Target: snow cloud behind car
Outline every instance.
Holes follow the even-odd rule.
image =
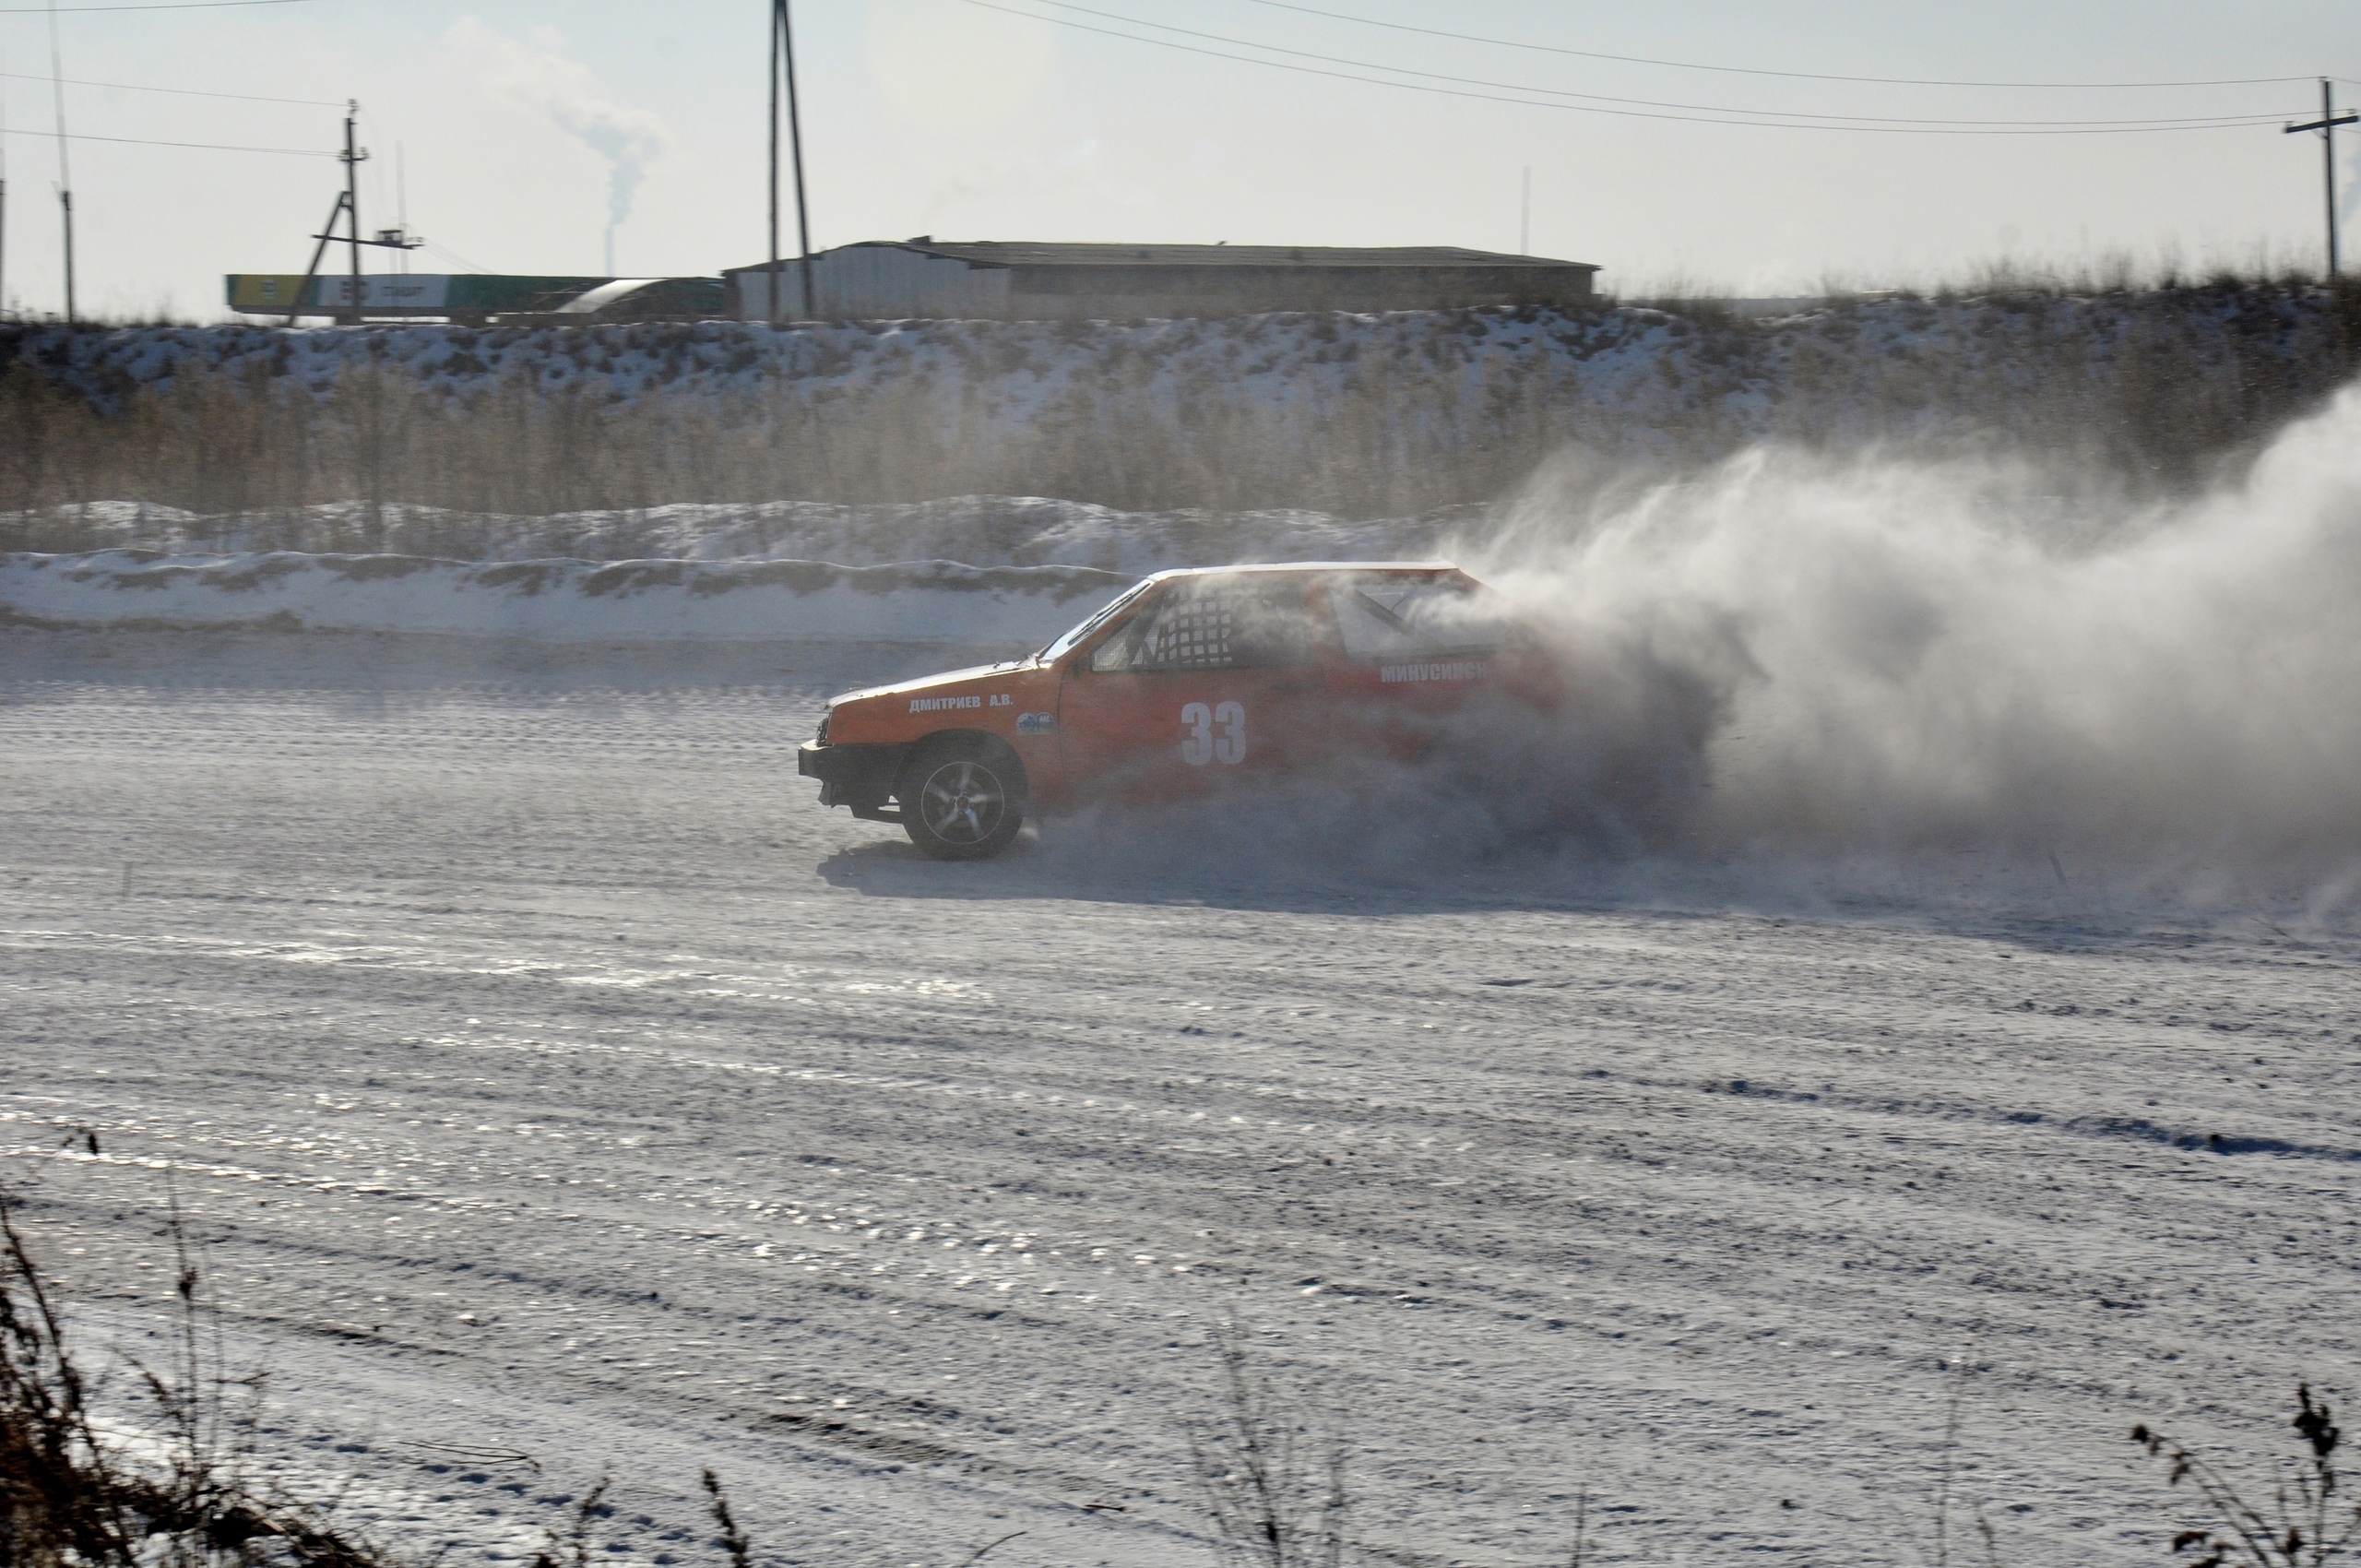
[[[2258,875],[2308,885],[2329,904],[2349,899],[2361,873],[2361,394],[2348,393],[2189,500],[2133,504],[2078,474],[2022,463],[1755,449],[1691,481],[1624,485],[1572,462],[1542,479],[1461,558],[1594,668],[1632,686],[1631,713],[1700,705],[1713,716],[1701,754],[1706,777],[1679,831],[1694,852],[1838,855],[1966,849],[2035,860],[2060,880],[2095,871],[2196,886]]]

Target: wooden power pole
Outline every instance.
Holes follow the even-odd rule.
[[[5,319],[6,312],[6,150],[5,57],[0,57],[0,319]]]
[[[49,25],[53,61],[53,81],[60,176],[58,193],[61,207],[65,279],[65,320],[70,325],[77,319],[76,282],[72,193],[64,107],[61,55],[57,28],[55,0],[49,0]]]
[[[401,227],[379,231],[374,239],[362,239],[357,202],[357,164],[370,158],[368,150],[356,146],[357,101],[348,101],[344,150],[338,156],[347,168],[346,188],[337,195],[326,220],[313,237],[317,244],[290,305],[285,324],[292,327],[303,314],[325,312],[340,323],[361,324],[365,313],[360,255],[363,247],[393,249],[405,254],[426,243],[408,232],[406,222],[406,194],[403,198],[404,220]],[[342,242],[349,249],[348,283],[350,293],[343,306],[311,308],[310,294],[328,246]],[[337,232],[339,217],[346,220],[346,232],[340,238]]]
[[[369,155],[356,146],[357,101],[348,101],[348,114],[344,123],[345,143],[340,158],[347,169],[347,187],[344,204],[349,225],[350,315],[338,317],[356,325],[362,321],[362,226],[358,209],[357,183],[357,165]]]
[[[767,165],[768,263],[766,273],[766,319],[775,326],[781,318],[779,286],[780,282],[779,199],[780,42],[777,6],[775,1],[770,20],[767,61],[768,81],[768,161]]]
[[[782,318],[780,288],[781,251],[779,230],[779,125],[783,87],[794,179],[800,255],[800,279],[803,313],[808,318],[818,314],[814,291],[800,128],[800,113],[793,58],[789,0],[773,0],[770,48],[769,113],[769,265],[767,270],[767,318],[775,324]]]
[[[2321,114],[2317,121],[2285,126],[2286,135],[2319,130],[2322,144],[2326,232],[2327,277],[2333,279],[2340,272],[2339,228],[2335,185],[2333,131],[2336,127],[2361,122],[2361,112],[2348,111],[2341,116],[2333,111],[2331,81],[2325,77],[2320,79]]]

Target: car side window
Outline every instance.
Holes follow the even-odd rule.
[[[1487,650],[1498,647],[1504,637],[1504,609],[1490,591],[1465,582],[1380,578],[1336,582],[1332,589],[1347,659],[1354,660],[1414,658],[1442,653]]]
[[[1294,666],[1314,661],[1322,630],[1301,579],[1216,579],[1203,585],[1185,584],[1093,653],[1093,671],[1150,673]]]

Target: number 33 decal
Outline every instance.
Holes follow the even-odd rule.
[[[1223,701],[1212,707],[1201,702],[1190,702],[1180,710],[1180,721],[1187,732],[1180,745],[1182,761],[1192,766],[1204,766],[1212,761],[1233,766],[1243,762],[1247,748],[1246,718],[1242,706],[1235,701]]]

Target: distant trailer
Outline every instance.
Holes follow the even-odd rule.
[[[690,321],[730,316],[728,287],[718,278],[674,278],[667,279],[622,279],[605,282],[545,310],[504,310],[494,318],[502,325],[580,326],[638,321]]]
[[[563,325],[585,325],[620,320],[700,319],[729,315],[729,297],[722,280],[709,278],[619,279],[596,277],[493,275],[375,274],[362,277],[357,315],[379,319],[439,318],[475,326],[518,317]],[[356,314],[350,276],[321,274],[307,281],[301,274],[228,275],[227,302],[231,309],[244,315],[347,317]]]
[[[943,243],[923,235],[906,242],[863,242],[816,254],[811,260],[813,299],[804,298],[801,263],[790,258],[778,266],[780,317],[872,319],[924,318],[1071,319],[1238,315],[1279,311],[1373,312],[1493,305],[1582,306],[1592,301],[1597,267],[1588,264],[1443,247],[1352,248],[1263,246],[1070,244],[1004,242]],[[771,318],[770,265],[726,268],[736,315],[755,320]]]

